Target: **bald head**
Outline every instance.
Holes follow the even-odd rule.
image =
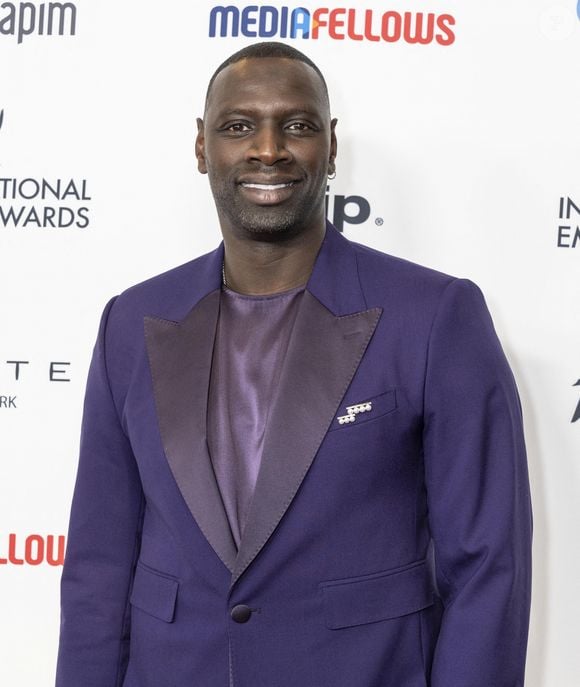
[[[280,42],[261,42],[246,47],[233,54],[218,66],[210,79],[206,94],[205,107],[206,111],[214,82],[220,73],[229,66],[248,59],[274,58],[282,58],[299,61],[311,68],[319,78],[323,95],[329,107],[329,96],[326,82],[322,73],[315,63],[303,53],[291,46]]]

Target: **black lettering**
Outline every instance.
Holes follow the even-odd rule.
[[[28,226],[28,224],[32,223],[39,227],[43,225],[35,207],[31,207],[28,212],[27,216],[22,225],[24,227]]]
[[[57,179],[56,188],[52,187],[44,178],[42,181],[42,199],[46,199],[47,193],[47,189],[56,200],[60,199],[60,189],[61,181]]]
[[[58,210],[58,227],[63,228],[70,227],[74,223],[75,219],[75,214],[70,208],[64,207],[60,207]],[[66,221],[65,221],[64,217],[67,217]]]
[[[572,209],[578,214],[580,214],[580,207],[579,207],[574,203],[570,197],[567,197],[566,202],[566,219],[570,219],[572,212],[571,213]]]
[[[80,196],[75,183],[73,179],[71,179],[64,191],[60,199],[65,199],[70,196],[74,197],[75,199],[80,200]]]
[[[65,31],[66,12],[70,10],[69,35],[75,35],[76,29],[76,6],[72,3],[64,3],[55,2],[49,3],[48,10],[48,27],[47,34],[52,36],[53,30],[53,24],[55,16],[56,15],[59,21],[58,30],[59,35],[64,35]]]
[[[89,219],[88,215],[89,209],[85,207],[81,207],[78,211],[78,216],[80,219],[76,221],[76,226],[80,228],[85,228],[89,226]]]
[[[580,401],[579,401],[574,414],[571,421],[573,423],[577,422],[580,418]],[[580,386],[580,379],[573,385],[574,386]]]
[[[8,190],[8,186],[9,182],[14,180],[7,178],[0,178],[0,182],[2,189],[1,193],[1,197],[5,199],[7,198]],[[3,114],[3,109],[0,115],[0,125],[1,125]]]
[[[572,229],[570,226],[560,225],[558,228],[558,239],[557,246],[560,248],[565,247],[563,248],[568,248],[571,246],[568,244],[564,244],[563,241],[566,238],[570,239],[570,234],[563,231]]]
[[[82,182],[82,186],[81,184],[82,191],[81,200],[89,201],[93,199],[91,197],[87,195],[87,180],[83,178]]]
[[[18,188],[18,193],[20,197],[29,200],[36,198],[39,194],[40,190],[40,186],[37,181],[33,178],[26,178],[19,183]],[[23,190],[26,184],[32,184],[33,190],[31,194],[27,195],[24,190]]]
[[[4,9],[8,9],[9,13],[4,17],[0,21],[0,33],[4,35],[14,35],[15,31],[16,9],[14,3],[5,2],[0,6]]]
[[[56,375],[64,375],[67,371],[63,369],[60,369],[56,366],[70,366],[70,362],[51,362],[49,372],[49,378],[51,382],[68,382],[72,381],[68,378],[61,378]]]
[[[35,26],[36,7],[33,3],[21,2],[19,9],[19,18],[18,22],[19,26],[18,35],[18,44],[22,43],[24,36],[33,33]],[[24,24],[28,18],[28,25]]]
[[[580,240],[580,226],[577,226],[576,229],[573,241],[571,247],[575,248]]]
[[[4,227],[7,227],[9,223],[12,223],[15,227],[19,226],[20,220],[25,210],[25,207],[21,207],[17,214],[15,210],[12,206],[6,211],[0,205],[0,219]]]
[[[55,227],[55,224],[53,220],[54,216],[56,212],[55,208],[51,207],[44,207],[44,219],[43,226],[46,227],[48,226]]]
[[[17,381],[19,380],[20,372],[20,365],[25,365],[29,364],[29,361],[21,360],[11,361],[13,360],[7,360],[6,363],[15,365],[15,380]]]
[[[357,225],[366,221],[370,215],[370,205],[366,199],[360,196],[346,196],[336,195],[334,201],[333,224],[341,233],[345,223]],[[350,205],[358,205],[358,213],[354,215],[347,214],[345,208]]]

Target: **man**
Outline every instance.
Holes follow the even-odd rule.
[[[200,173],[208,173],[224,240],[216,251],[126,291],[105,308],[88,381],[79,465],[62,586],[62,626],[57,687],[522,687],[529,606],[531,516],[520,408],[515,385],[478,287],[350,242],[324,221],[326,176],[334,173],[337,144],[324,77],[307,57],[284,44],[268,43],[247,47],[221,64],[209,85],[203,122],[199,119],[196,151]]]

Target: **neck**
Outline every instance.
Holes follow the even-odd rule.
[[[225,256],[224,260],[225,276],[228,288],[243,294],[252,295],[260,295],[273,294],[294,288],[306,283],[310,275],[326,229],[322,225],[319,231],[312,231],[285,241],[270,242],[247,240],[231,235],[224,235]]]

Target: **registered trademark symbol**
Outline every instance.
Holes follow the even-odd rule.
[[[378,226],[382,226],[384,223],[384,221],[382,217],[377,217],[375,220],[375,224]]]

